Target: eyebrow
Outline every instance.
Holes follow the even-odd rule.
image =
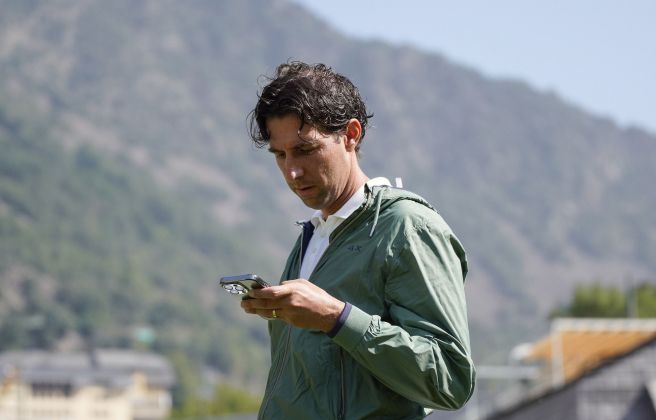
[[[299,135],[299,142],[298,142],[294,145],[293,149],[298,149],[306,145],[314,146],[319,145],[320,145],[321,142],[319,140],[313,139],[304,138]],[[269,145],[268,150],[271,153],[283,152],[282,151],[277,149],[270,146]]]

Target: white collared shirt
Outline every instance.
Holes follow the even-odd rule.
[[[332,232],[352,214],[356,210],[362,205],[365,200],[364,183],[339,210],[324,220],[322,215],[321,210],[316,210],[310,220],[315,228],[304,257],[302,263],[300,274],[301,278],[308,279],[314,270],[319,260],[329,245],[329,238]],[[391,186],[389,179],[382,177],[377,177],[365,182],[369,187],[385,185]]]

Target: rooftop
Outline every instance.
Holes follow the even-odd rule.
[[[524,346],[520,357],[524,360],[541,360],[546,362],[551,370],[552,384],[556,385],[572,381],[605,361],[626,353],[632,350],[656,337],[656,319],[623,319],[561,318],[553,321],[550,334],[535,343]]]
[[[140,372],[145,375],[149,384],[166,388],[172,387],[175,382],[175,375],[168,361],[160,355],[130,350],[106,349],[97,349],[91,353],[87,352],[60,353],[37,350],[21,351],[11,351],[0,354],[0,383],[4,378],[19,376],[21,380],[31,384],[41,384],[41,383],[70,385],[75,388],[87,385],[101,385],[113,388],[121,388],[131,384],[133,373]]]

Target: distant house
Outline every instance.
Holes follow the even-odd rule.
[[[159,420],[168,418],[171,408],[170,390],[175,380],[173,370],[165,358],[154,354],[123,350],[97,350],[92,353],[53,353],[42,351],[13,351],[0,354],[0,420],[39,420],[43,419],[92,420]]]
[[[541,381],[512,402],[507,401],[486,418],[490,420],[517,420],[521,419],[556,420],[656,420],[656,320],[622,319],[562,319],[554,321],[550,335],[534,344],[522,348],[523,360],[542,361],[544,370]]]

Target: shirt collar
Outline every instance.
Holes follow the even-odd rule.
[[[328,217],[324,222],[321,210],[316,210],[312,215],[310,219],[311,223],[316,227],[320,225],[329,224],[333,224],[332,220],[338,221],[336,220],[342,221],[349,217],[352,213],[360,207],[365,200],[365,184],[363,184],[340,209],[333,214],[328,216]],[[366,185],[370,188],[374,186],[391,186],[391,184],[387,178],[383,177],[376,177],[366,182]]]

